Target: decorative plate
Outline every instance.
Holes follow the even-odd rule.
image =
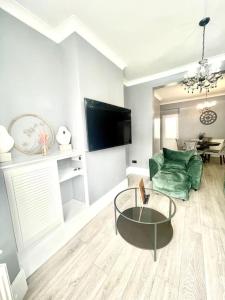
[[[217,115],[214,111],[210,110],[207,110],[203,112],[202,113],[200,117],[200,120],[202,124],[207,125],[213,124],[217,119]]]
[[[13,120],[10,125],[8,130],[10,134],[13,138],[15,143],[14,145],[17,150],[23,153],[28,154],[40,154],[42,149],[41,145],[39,143],[39,136],[42,131],[48,134],[48,148],[51,148],[55,141],[55,137],[53,129],[49,126],[47,122],[40,117],[34,114],[26,114],[18,117]]]

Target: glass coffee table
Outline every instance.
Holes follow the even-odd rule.
[[[140,248],[154,250],[154,262],[157,258],[157,250],[167,245],[171,240],[173,236],[173,228],[171,222],[171,220],[174,216],[176,212],[176,206],[174,201],[168,196],[148,188],[145,188],[145,193],[150,195],[148,204],[143,205],[139,188],[133,187],[135,188],[129,188],[120,192],[114,199],[115,227],[116,235],[118,231],[122,237],[129,243]]]

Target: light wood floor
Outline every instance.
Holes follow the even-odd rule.
[[[68,300],[77,299],[81,300],[98,299],[116,300],[121,299],[133,300],[146,299],[157,300],[172,299],[192,299],[201,300],[205,299],[220,300],[225,299],[225,198],[223,194],[223,183],[225,166],[221,166],[217,163],[210,162],[204,166],[204,171],[201,188],[198,192],[191,191],[190,200],[185,202],[176,199],[177,212],[172,222],[174,229],[174,236],[169,245],[158,251],[158,262],[153,262],[153,253],[148,250],[141,250],[130,245],[122,239],[120,235],[115,236],[112,204],[96,217],[76,236],[70,242],[29,278],[29,290],[25,299],[46,300]],[[129,184],[134,185],[139,178],[131,175]]]

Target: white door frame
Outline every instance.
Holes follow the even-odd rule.
[[[11,289],[10,282],[9,278],[6,264],[0,264],[0,299],[3,300],[13,300]]]

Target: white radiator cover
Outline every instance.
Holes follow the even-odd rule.
[[[15,233],[17,245],[19,251],[23,250],[32,244],[38,241],[46,234],[59,225],[63,223],[63,213],[60,193],[58,173],[57,162],[52,160],[50,161],[9,169],[4,172],[12,217]]]

